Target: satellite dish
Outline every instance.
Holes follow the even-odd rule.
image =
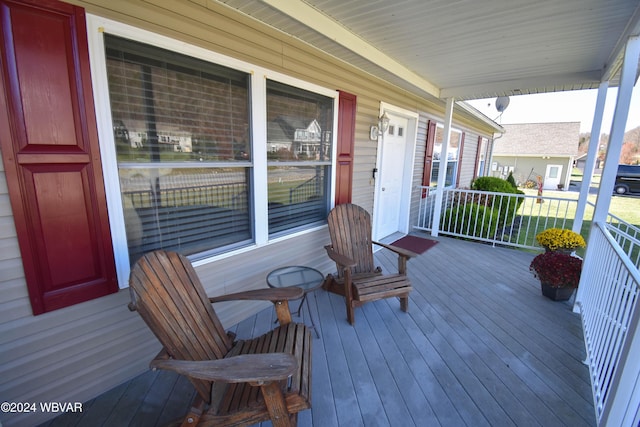
[[[505,111],[508,106],[511,99],[507,96],[502,96],[497,98],[495,104],[497,111],[501,113]]]

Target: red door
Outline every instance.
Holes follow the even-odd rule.
[[[0,0],[1,34],[0,144],[28,289],[34,314],[42,313],[118,291],[100,159],[90,79],[84,9],[55,1],[16,1]]]

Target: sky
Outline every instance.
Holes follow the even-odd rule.
[[[501,117],[495,106],[495,98],[466,101],[471,105],[493,120],[500,124],[533,123],[566,122],[581,122],[580,133],[592,132],[591,131],[597,96],[597,89],[591,90],[570,91],[529,95],[512,96],[508,106],[504,111]],[[630,110],[625,130],[629,130],[640,126],[640,85],[636,85],[632,95]],[[601,132],[609,134],[617,95],[617,88],[608,89]]]

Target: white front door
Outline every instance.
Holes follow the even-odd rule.
[[[543,188],[546,189],[557,190],[557,187],[560,182],[562,171],[562,165],[547,165],[546,171],[543,183]]]
[[[380,239],[401,230],[401,213],[403,209],[403,183],[404,179],[409,119],[395,115],[387,111],[390,121],[389,128],[382,138],[378,190],[378,209],[376,213],[376,237]]]

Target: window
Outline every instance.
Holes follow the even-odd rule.
[[[199,259],[272,240],[323,224],[331,205],[335,110],[338,104],[338,93],[204,50],[100,18],[104,32],[105,58],[111,110],[103,111],[102,129],[113,134],[115,147],[107,166],[115,177],[116,163],[119,187],[108,184],[108,193],[122,208],[113,245],[122,252],[126,241],[130,258],[118,261],[119,278],[128,277],[128,268],[141,254],[159,248],[174,250]]]
[[[131,264],[143,253],[156,249],[170,249],[189,255],[249,241],[253,238],[251,201],[250,197],[252,169],[249,121],[249,74],[151,46],[110,35],[105,35],[106,60],[118,171],[130,260]]]
[[[485,164],[487,155],[488,145],[488,139],[483,137],[479,137],[478,141],[479,141],[478,147],[477,158],[477,177],[485,176]]]
[[[461,145],[461,131],[451,129],[449,145],[446,158],[446,171],[445,186],[449,186],[454,185],[457,174],[459,149]],[[444,128],[439,124],[436,129],[435,140],[433,151],[433,156],[430,186],[436,187],[442,155],[441,155],[443,139],[444,139]]]
[[[275,235],[310,224],[325,221],[328,213],[329,205],[331,156],[332,148],[333,110],[334,99],[318,94],[269,80],[267,84],[267,142],[268,176],[268,209],[269,235]]]

